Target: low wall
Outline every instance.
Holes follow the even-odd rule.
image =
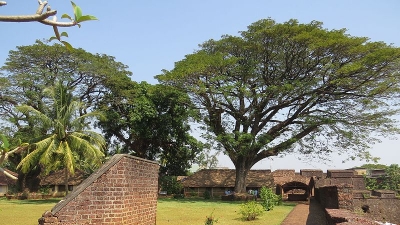
[[[46,212],[39,220],[39,225],[73,225],[90,224],[103,225],[128,224],[143,225],[156,224],[156,214],[158,187],[158,175],[159,165],[155,162],[127,155],[118,154],[114,156],[108,161],[97,171],[90,176],[63,200],[58,203],[50,212]]]
[[[316,195],[317,199],[326,210],[327,212],[327,218],[332,222],[331,224],[350,222],[355,222],[350,224],[370,224],[364,221],[373,221],[388,222],[396,224],[400,224],[400,199],[395,197],[395,191],[381,190],[370,191],[366,190],[353,190],[352,186],[347,184],[343,184],[335,186],[327,186],[316,189]],[[361,220],[361,223],[356,222]]]
[[[374,196],[367,198],[354,198],[353,200],[354,212],[364,212],[364,209],[367,209],[364,214],[370,218],[377,221],[385,222],[389,222],[397,224],[400,224],[400,198],[381,198]]]

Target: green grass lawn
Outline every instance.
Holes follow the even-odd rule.
[[[271,211],[266,212],[253,221],[244,221],[240,218],[239,211],[241,202],[232,202],[205,200],[197,199],[199,200],[185,199],[176,200],[172,199],[159,199],[157,207],[157,225],[204,225],[206,217],[213,213],[213,215],[218,221],[217,225],[253,225],[257,224],[270,225],[279,225],[296,204],[284,204],[280,206],[277,206]]]
[[[38,220],[46,210],[47,211],[51,210],[60,199],[35,200],[8,200],[5,198],[0,198],[0,224],[9,225],[38,225]]]
[[[285,204],[281,206],[276,206],[273,211],[266,212],[255,221],[242,221],[239,214],[240,202],[225,202],[213,200],[191,199],[182,199],[178,200],[172,199],[159,199],[157,207],[157,225],[203,225],[206,217],[213,213],[214,217],[220,221],[215,225],[239,225],[237,224],[250,225],[260,224],[267,225],[279,225],[287,215],[293,208],[295,204]],[[4,198],[0,198],[0,224],[25,225],[38,225],[38,220],[45,211],[51,210],[60,199],[36,200],[8,200]]]

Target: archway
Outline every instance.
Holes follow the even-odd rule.
[[[306,201],[308,198],[310,194],[309,186],[306,184],[302,182],[296,181],[292,181],[282,185],[280,188],[281,188],[282,198],[289,201]]]

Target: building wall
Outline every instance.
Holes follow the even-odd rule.
[[[8,190],[8,186],[6,185],[0,185],[0,196],[2,196],[6,194]]]
[[[157,192],[158,190],[158,173],[159,165],[151,161],[145,160],[127,155],[115,155],[101,168],[89,177],[62,201],[55,206],[51,212],[46,212],[39,220],[40,225],[94,224],[99,225],[113,225],[122,224],[149,225],[156,223]]]

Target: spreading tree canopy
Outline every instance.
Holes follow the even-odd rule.
[[[114,152],[122,153],[126,153],[150,160],[159,160],[162,166],[160,172],[164,174],[175,175],[185,175],[198,154],[202,148],[202,144],[190,135],[190,130],[189,121],[197,116],[195,111],[191,110],[189,96],[185,93],[180,91],[175,88],[161,85],[151,85],[145,82],[140,83],[132,82],[125,82],[121,83],[115,83],[108,87],[112,90],[99,105],[99,110],[104,111],[107,119],[103,121],[99,121],[99,126],[103,131],[107,140],[111,144],[110,147]]]
[[[17,146],[21,143],[36,143],[48,134],[48,128],[38,125],[31,115],[16,109],[21,105],[26,105],[43,114],[47,115],[54,110],[53,98],[44,92],[45,88],[54,87],[61,81],[68,93],[72,94],[74,99],[82,104],[78,109],[79,116],[84,116],[93,111],[95,104],[111,91],[107,86],[119,82],[129,82],[131,73],[124,64],[116,61],[114,57],[103,54],[93,54],[80,49],[69,51],[61,44],[48,45],[38,40],[34,45],[25,46],[19,46],[14,50],[10,51],[6,62],[0,69],[0,125],[1,133],[8,137],[10,146]],[[40,169],[33,169],[26,174],[19,173],[21,187],[28,185],[30,189],[35,190],[37,182],[32,181],[40,174]],[[8,154],[8,163],[12,168],[21,162],[21,154]],[[86,125],[93,125],[92,121],[85,121]]]
[[[321,22],[314,21],[307,24],[300,24],[296,19],[280,24],[271,19],[264,19],[251,24],[246,31],[240,32],[240,36],[225,35],[219,40],[209,40],[200,45],[200,49],[175,64],[175,68],[169,71],[166,70],[156,78],[163,84],[174,85],[189,93],[194,104],[201,110],[203,121],[214,135],[236,167],[236,177],[235,192],[244,192],[246,188],[245,180],[248,172],[254,164],[268,157],[275,156],[295,150],[313,157],[319,155],[325,156],[332,152],[341,151],[350,157],[365,156],[370,144],[374,143],[377,134],[388,135],[399,133],[393,116],[398,112],[398,98],[400,79],[398,68],[400,49],[382,42],[372,42],[364,37],[355,37],[347,34],[345,29],[335,30],[324,29]]]

